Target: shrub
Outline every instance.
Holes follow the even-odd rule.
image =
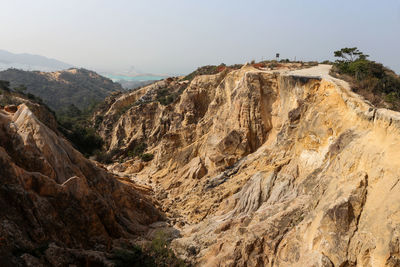
[[[21,94],[25,94],[25,92],[27,89],[28,88],[24,85],[22,84],[14,88],[14,91]]]
[[[104,151],[98,150],[97,149],[94,153],[95,157],[95,161],[96,159],[97,161],[105,164],[109,164],[113,162],[112,161],[113,156],[109,153]]]
[[[0,89],[3,91],[10,92],[10,87],[9,89],[10,85],[10,82],[8,81],[0,80]]]
[[[130,105],[124,106],[118,109],[116,114],[117,114],[118,119],[122,114],[123,114],[127,112],[128,110],[134,106],[134,104]]]
[[[155,233],[155,234],[154,238],[151,243],[151,245],[149,249],[149,253],[153,256],[157,266],[174,266],[178,267],[182,266],[182,267],[187,265],[183,262],[183,261],[176,257],[176,256],[173,252],[169,247],[170,243],[169,236],[164,231],[160,230]]]
[[[10,95],[6,94],[2,94],[0,98],[0,105],[3,106],[15,104],[18,104]]]
[[[95,118],[95,123],[94,127],[97,129],[100,125],[102,122],[104,118],[102,115],[97,115]]]
[[[328,60],[325,60],[320,63],[322,64],[326,64],[331,65],[334,63]]]
[[[217,74],[218,72],[218,67],[214,65],[208,65],[206,66],[200,67],[195,71],[186,76],[183,80],[189,80],[189,81],[193,80],[196,76],[200,75],[204,75]]]
[[[348,79],[352,85],[353,90],[363,95],[375,105],[380,105],[383,100],[391,104],[393,109],[400,110],[400,77],[398,76],[392,71],[380,64],[373,61],[368,60],[368,55],[365,55],[356,48],[344,48],[338,51],[335,51],[335,56],[341,58],[336,61],[331,71],[332,75],[341,75],[341,79],[348,77]]]
[[[151,161],[154,157],[154,155],[150,153],[145,153],[140,156],[143,161],[147,162]]]
[[[93,152],[102,148],[103,142],[102,138],[98,135],[93,128],[88,128],[75,124],[66,123],[65,126],[71,127],[69,131],[63,128],[60,128],[63,133],[73,144],[80,152],[87,156],[93,155]]]
[[[154,155],[150,153],[144,153],[144,152],[147,148],[147,144],[143,142],[136,144],[135,142],[131,149],[127,152],[127,156],[132,158],[137,156],[141,158],[141,160],[145,161],[146,162],[151,161],[154,157]]]
[[[134,144],[132,149],[127,153],[129,157],[141,156],[146,149],[147,148],[147,144],[145,143],[141,143],[137,144]]]
[[[97,134],[96,130],[92,126],[88,119],[89,115],[88,111],[84,113],[78,108],[75,105],[71,104],[64,109],[59,112],[56,117],[60,127],[59,128],[60,132],[63,133],[66,138],[83,154],[87,156],[93,155],[95,151],[101,150],[104,142],[101,137]]]
[[[156,265],[153,258],[148,255],[138,246],[125,246],[125,247],[114,249],[111,258],[116,267],[136,267],[156,266]]]
[[[311,61],[306,63],[308,64],[307,65],[312,67],[313,66],[318,66],[319,63],[316,61]]]

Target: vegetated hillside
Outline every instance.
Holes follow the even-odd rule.
[[[355,47],[352,48],[344,48],[335,52],[335,56],[339,58],[334,64],[331,73],[333,75],[349,82],[353,91],[363,96],[375,106],[389,108],[400,112],[400,78],[396,73],[379,63],[367,59],[369,56],[360,51]]]
[[[331,66],[323,65],[301,70],[292,70],[306,67],[299,64],[274,63],[273,67],[254,64],[235,69],[207,67],[186,80],[176,78],[162,81],[133,92],[117,95],[108,101],[94,119],[113,161],[107,168],[117,174],[130,177],[135,181],[151,187],[174,228],[182,235],[171,242],[177,255],[201,266],[399,266],[400,210],[400,190],[398,175],[400,168],[397,144],[400,139],[400,113],[382,108],[376,108],[352,91],[347,83],[329,76]],[[144,153],[152,155],[151,159],[143,158]]]
[[[0,80],[5,80],[10,82],[12,88],[24,85],[27,92],[39,97],[53,110],[58,111],[67,107],[72,104],[82,110],[93,104],[103,100],[112,92],[123,90],[120,84],[113,82],[109,79],[99,75],[95,72],[83,69],[69,69],[64,71],[50,72],[28,71],[13,69],[10,69],[0,72]]]

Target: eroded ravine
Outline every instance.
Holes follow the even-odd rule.
[[[328,76],[329,67],[322,65],[314,68],[295,71],[265,71],[245,66],[240,70],[196,77],[184,91],[177,101],[167,106],[152,102],[133,105],[113,123],[111,116],[117,112],[111,106],[102,126],[105,139],[112,140],[110,148],[128,149],[134,142],[146,141],[155,158],[140,168],[132,168],[140,163],[135,160],[115,165],[111,168],[153,188],[163,211],[169,216],[172,226],[180,231],[181,237],[174,240],[172,246],[179,256],[203,266],[395,266],[400,264],[398,254],[400,197],[397,174],[400,166],[396,160],[400,156],[398,151],[400,113],[373,107],[363,99],[350,91],[346,83]],[[157,84],[132,93],[128,97],[136,101],[148,91],[163,88],[167,84]],[[168,86],[179,86],[180,80],[169,82]],[[112,105],[117,106],[119,101],[126,101],[128,96],[123,96]]]

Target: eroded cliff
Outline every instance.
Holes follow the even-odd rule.
[[[100,131],[108,143],[109,150],[118,150],[121,158],[140,143],[147,143],[147,152],[154,154],[154,159],[148,163],[135,158],[111,165],[109,169],[138,182],[152,186],[171,223],[182,235],[171,243],[177,254],[201,266],[399,266],[400,208],[398,151],[400,114],[392,111],[374,108],[364,99],[350,91],[347,84],[328,75],[329,67],[325,65],[296,71],[257,69],[248,65],[238,70],[225,70],[215,75],[202,75],[185,85],[178,79],[160,82],[114,99],[105,114]],[[183,92],[173,103],[163,106],[151,95],[166,88]]]
[[[25,103],[17,107],[0,109],[0,259],[0,266],[68,266],[72,264],[79,266],[113,266],[112,250],[129,239],[134,240],[147,233],[150,224],[162,218],[161,213],[154,208],[150,196],[145,194],[146,189],[129,181],[119,179],[91,161],[85,158],[68,143],[64,138],[41,122]],[[42,120],[50,124],[50,116],[42,115]]]

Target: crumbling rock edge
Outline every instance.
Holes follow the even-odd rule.
[[[148,141],[149,151],[155,155],[154,160],[139,171],[130,172],[129,164],[118,166],[119,170],[138,182],[152,186],[163,210],[181,233],[181,237],[174,240],[172,246],[178,255],[200,266],[396,266],[400,264],[399,247],[400,198],[397,174],[400,167],[398,150],[400,113],[384,109],[376,109],[361,97],[351,91],[347,83],[329,76],[329,66],[321,65],[314,68],[293,71],[281,70],[274,71],[260,70],[247,65],[240,70],[196,77],[188,86],[177,101],[167,106],[153,102],[131,107],[114,122],[107,115],[101,129],[104,137],[110,140],[110,148],[125,149],[138,140]],[[130,97],[136,101],[149,90],[159,90],[153,86],[131,93]],[[111,107],[107,112],[113,115],[116,111]],[[172,86],[180,81],[171,81]]]

